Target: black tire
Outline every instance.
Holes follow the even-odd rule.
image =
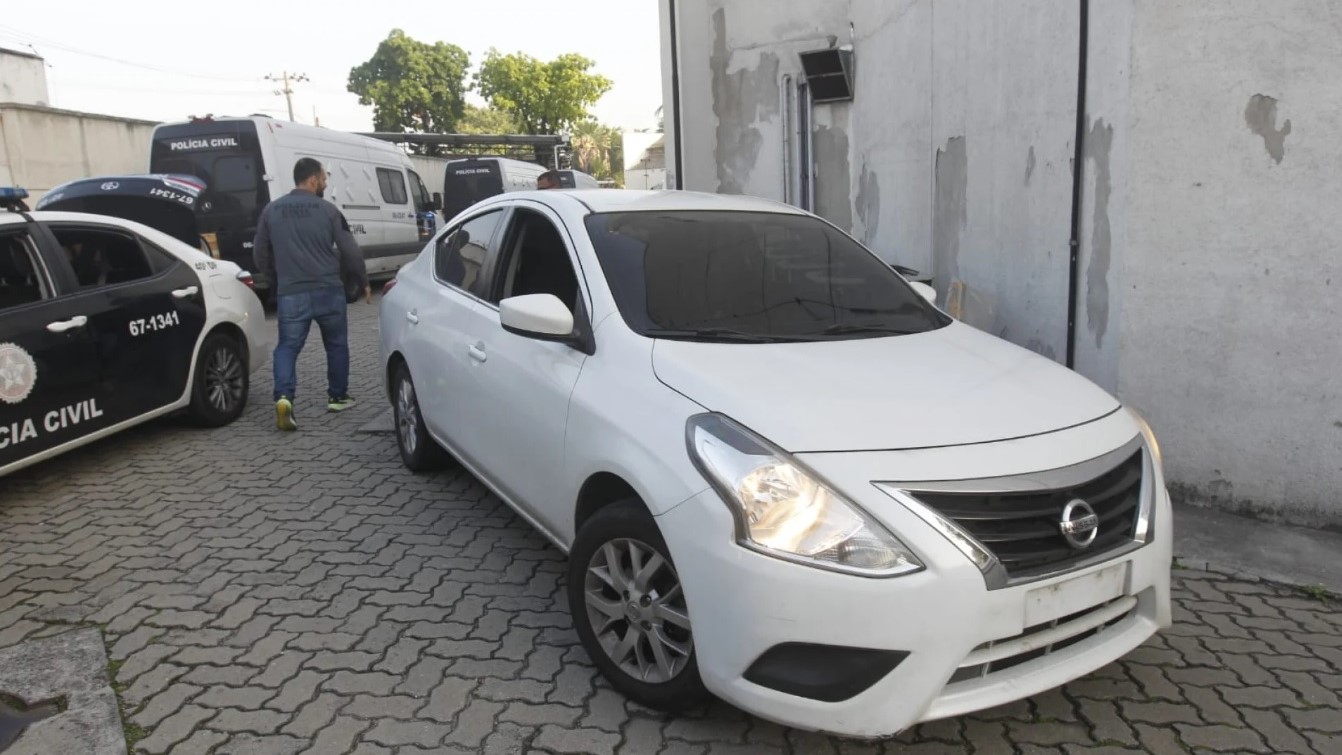
[[[417,394],[407,365],[400,361],[393,369],[392,392],[393,423],[399,452],[404,466],[412,472],[417,473],[433,471],[442,467],[447,462],[447,454],[427,432],[417,398]]]
[[[668,549],[653,518],[637,500],[631,499],[605,506],[581,527],[569,556],[567,588],[573,624],[589,656],[616,690],[643,706],[673,713],[697,707],[710,699],[699,672],[683,592]],[[634,563],[649,567],[654,552],[663,562],[642,585],[636,584]],[[600,576],[599,562],[605,562],[613,551],[622,564],[617,576],[606,566],[606,576]],[[642,561],[633,562],[630,546],[644,548]],[[680,614],[674,623],[659,612],[667,608]],[[589,590],[595,599],[606,604],[605,610],[589,603]],[[628,646],[622,662],[612,656]],[[594,626],[594,616],[605,623],[600,629]],[[629,590],[617,590],[612,583],[621,583]],[[640,676],[635,674],[646,663],[649,668]],[[638,638],[630,642],[629,632],[634,632]],[[653,645],[660,642],[661,657]]]
[[[220,427],[235,421],[245,409],[249,394],[250,367],[244,349],[234,337],[224,333],[214,333],[205,339],[198,355],[188,415],[195,424],[205,427]]]

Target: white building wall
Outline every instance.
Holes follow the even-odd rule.
[[[28,189],[31,207],[49,190],[67,181],[90,176],[146,172],[148,168],[151,135],[155,123],[32,106],[0,105],[0,185],[17,185]]]
[[[1342,226],[1336,208],[1342,205],[1342,98],[1335,93],[1342,59],[1327,0],[1200,2],[1196,0],[1107,0],[1090,3],[1074,343],[1076,368],[1145,413],[1165,441],[1170,479],[1182,498],[1311,522],[1342,523],[1342,382],[1335,377],[1342,364]],[[967,322],[1063,362],[1066,346],[1080,11],[1074,0],[676,0],[681,111],[672,112],[669,0],[662,0],[668,169],[683,164],[683,188],[784,198],[785,131],[791,117],[779,87],[784,76],[800,74],[796,53],[837,43],[855,45],[856,101],[815,107],[816,210],[890,259],[933,274],[943,302]]]
[[[45,62],[41,57],[28,53],[0,48],[0,103],[10,103],[47,106],[50,100],[45,73]]]

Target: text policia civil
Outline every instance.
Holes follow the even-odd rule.
[[[95,398],[88,398],[44,412],[39,409],[30,416],[19,416],[0,423],[0,449],[36,440],[44,433],[53,434],[99,419],[104,415]],[[21,407],[33,392],[38,380],[36,364],[26,350],[12,343],[0,343],[0,407]]]

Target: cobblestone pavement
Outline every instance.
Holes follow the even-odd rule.
[[[629,704],[599,680],[570,626],[562,591],[563,557],[460,470],[419,478],[401,469],[391,436],[354,432],[384,411],[376,365],[376,308],[353,306],[354,387],[364,404],[346,416],[319,414],[323,371],[316,333],[303,357],[298,434],[282,436],[271,428],[268,368],[254,377],[254,402],[241,422],[220,431],[200,431],[163,421],[7,478],[0,485],[0,648],[87,622],[102,627],[136,751],[193,753],[580,752],[603,753],[1021,753],[1342,752],[1342,609],[1273,587],[1184,570],[1176,578],[1176,627],[1123,660],[1055,692],[970,717],[929,724],[884,743],[845,742],[779,728],[721,705],[691,716],[665,717]]]

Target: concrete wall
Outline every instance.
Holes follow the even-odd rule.
[[[1342,14],[1331,0],[1219,0],[1138,0],[1134,6],[1126,143],[1110,162],[1128,164],[1125,237],[1112,253],[1110,291],[1122,290],[1121,310],[1110,313],[1102,341],[1118,349],[1117,391],[1147,412],[1166,442],[1171,475],[1191,498],[1309,521],[1342,522],[1342,201],[1342,101],[1338,88],[1342,51],[1338,35]],[[1094,340],[1100,329],[1091,323],[1083,332]]]
[[[1342,382],[1335,376],[1342,365],[1342,224],[1335,209],[1342,205],[1342,105],[1335,84],[1342,58],[1329,1],[1106,0],[1090,3],[1074,343],[1076,368],[1147,415],[1164,441],[1171,483],[1182,498],[1304,522],[1342,524]],[[672,112],[669,0],[661,0],[668,165],[674,172],[677,128],[684,188],[798,200],[796,110],[779,84],[799,74],[798,51],[852,43],[857,64],[853,103],[814,107],[815,209],[890,259],[934,274],[943,302],[967,322],[1063,362],[1066,351],[1080,4],[1073,0],[677,0],[680,118]]]
[[[45,73],[45,62],[41,57],[28,53],[0,48],[0,103],[9,102],[45,106],[49,104],[50,100]]]
[[[886,258],[931,273],[942,299],[970,323],[1060,360],[1065,352],[1073,149],[1077,79],[1078,3],[1067,0],[729,0],[680,1],[678,32],[681,54],[682,154],[685,188],[786,199],[800,195],[796,98],[785,93],[784,77],[801,80],[798,53],[837,44],[854,46],[856,75],[854,102],[814,106],[814,210],[867,243]]]
[[[34,205],[48,190],[67,181],[88,176],[148,172],[150,141],[154,122],[132,120],[40,107],[0,103],[0,185],[15,185],[25,187],[30,193],[30,206]]]

